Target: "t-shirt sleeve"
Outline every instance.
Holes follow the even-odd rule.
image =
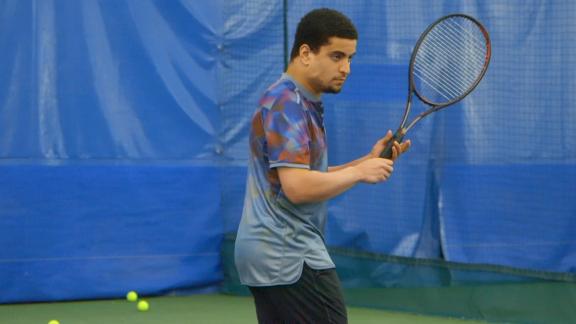
[[[267,144],[270,168],[281,167],[310,168],[310,137],[306,115],[304,109],[299,103],[288,101],[273,106],[267,113],[263,123]]]

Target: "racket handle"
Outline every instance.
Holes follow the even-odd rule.
[[[393,158],[392,157],[393,150],[392,150],[394,142],[396,141],[399,143],[401,143],[405,133],[403,129],[398,129],[391,139],[388,141],[385,147],[380,156],[382,158],[389,159]]]

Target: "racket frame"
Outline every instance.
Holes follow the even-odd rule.
[[[408,96],[403,116],[400,124],[393,136],[388,142],[380,157],[389,158],[392,156],[392,148],[395,141],[400,143],[408,131],[417,123],[422,119],[430,114],[454,104],[460,101],[473,91],[483,78],[487,71],[491,56],[491,43],[489,35],[485,27],[475,18],[466,14],[456,13],[441,17],[427,27],[427,28],[420,36],[412,52],[409,67],[409,79]],[[485,62],[482,70],[476,79],[468,89],[461,95],[453,99],[443,103],[434,102],[419,93],[415,85],[414,74],[414,67],[417,54],[420,47],[427,35],[439,24],[444,21],[454,17],[462,17],[469,20],[477,26],[485,38],[486,42],[486,47]],[[432,107],[419,114],[406,126],[409,114],[411,110],[413,93],[424,103]]]

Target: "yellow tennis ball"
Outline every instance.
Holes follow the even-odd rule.
[[[126,298],[127,300],[131,302],[135,302],[138,298],[138,294],[134,291],[131,291],[127,293]]]
[[[144,300],[140,300],[137,305],[137,309],[140,311],[148,311],[150,306],[148,302]]]
[[[57,320],[51,320],[47,323],[50,324],[59,324],[61,323]]]

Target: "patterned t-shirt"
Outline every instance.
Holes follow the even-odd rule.
[[[313,269],[335,268],[325,246],[323,234],[327,215],[325,202],[297,204],[291,203],[282,190],[276,167],[300,168],[328,172],[326,138],[323,120],[323,108],[320,99],[308,92],[287,75],[283,74],[282,78],[272,85],[265,93],[259,103],[259,107],[253,117],[250,136],[250,156],[244,208],[236,239],[235,250],[235,262],[242,283],[251,286],[268,286],[294,283],[299,279],[304,262]]]

